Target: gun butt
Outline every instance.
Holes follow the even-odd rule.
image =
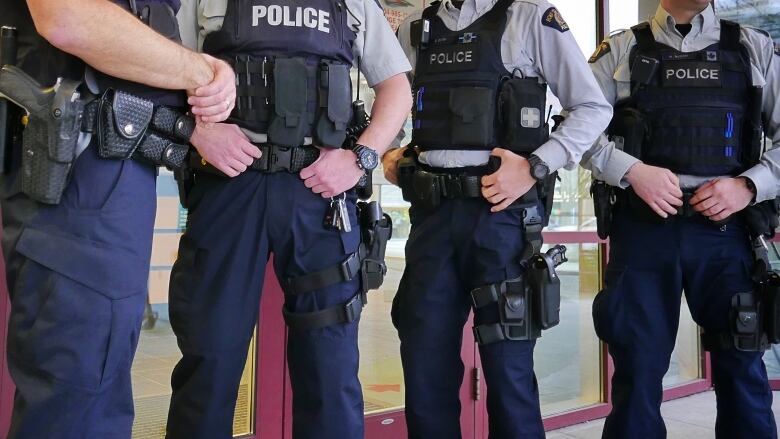
[[[0,94],[24,109],[31,114],[40,114],[48,111],[48,105],[54,94],[51,88],[45,89],[33,78],[17,67],[10,65],[6,65],[0,68]]]

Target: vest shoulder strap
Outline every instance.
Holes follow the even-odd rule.
[[[637,42],[637,46],[640,51],[644,52],[653,51],[656,46],[656,41],[654,36],[652,30],[651,26],[649,22],[643,22],[631,28],[635,36]]]
[[[436,19],[437,13],[441,4],[441,1],[435,1],[423,10],[422,18],[431,22]]]
[[[483,18],[488,21],[494,23],[500,24],[506,22],[506,16],[508,8],[513,4],[515,0],[498,0],[491,9],[491,10],[486,13]]]
[[[741,40],[741,26],[737,23],[727,20],[721,20],[721,26],[720,45],[722,50],[736,51],[740,51],[742,47]]]

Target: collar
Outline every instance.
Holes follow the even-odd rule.
[[[464,0],[460,9],[456,8],[452,0],[442,0],[442,4],[440,8],[439,13],[448,15],[458,22],[458,28],[461,29],[466,27],[493,8],[498,0]]]
[[[693,26],[691,34],[699,34],[719,29],[720,23],[715,13],[713,5],[710,3],[703,11],[695,16],[691,22]],[[665,33],[672,34],[676,33],[676,20],[660,4],[653,19],[658,27]]]

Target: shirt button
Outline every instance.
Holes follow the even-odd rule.
[[[456,165],[454,160],[449,160],[448,162],[447,160],[446,166],[449,168],[454,168],[455,166]]]

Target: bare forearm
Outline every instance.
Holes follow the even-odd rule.
[[[140,20],[107,0],[72,0],[64,1],[42,0],[27,0],[38,32],[52,44],[60,49],[80,58],[93,67],[109,75],[155,87],[170,89],[193,89],[208,84],[213,79],[213,70],[203,57],[167,39],[143,24]]]
[[[381,157],[394,140],[409,114],[412,103],[410,86],[405,74],[399,74],[384,81],[375,87],[376,97],[372,110],[370,125],[359,139],[359,143],[373,147]]]

